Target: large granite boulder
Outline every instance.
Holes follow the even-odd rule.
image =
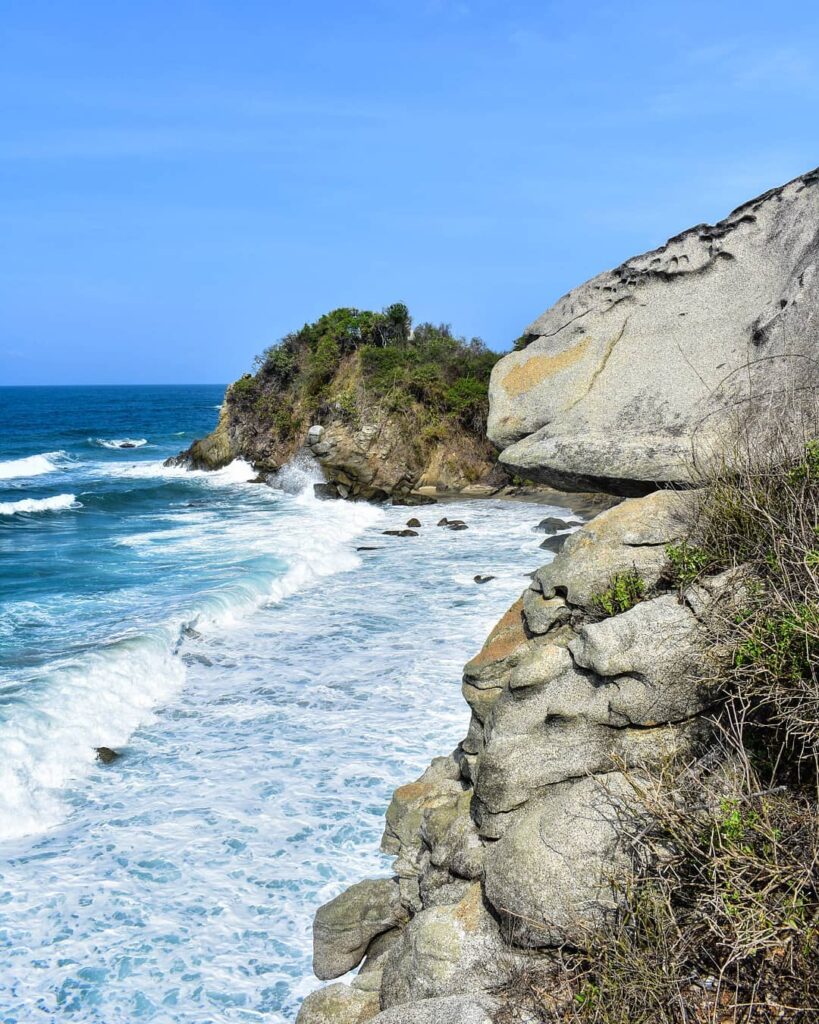
[[[314,972],[319,979],[328,980],[342,976],[357,966],[364,957],[372,940],[404,923],[408,917],[401,904],[399,883],[393,879],[368,879],[354,885],[320,908],[316,913],[313,931],[314,953],[313,964]]]
[[[381,1004],[383,1008],[437,997],[471,993],[479,990],[492,981],[486,967],[507,955],[511,964],[513,957],[507,949],[495,919],[484,907],[480,883],[474,882],[458,904],[426,908],[416,915],[402,933],[398,941],[385,957],[381,989]]]
[[[624,876],[628,869],[628,853],[623,837],[631,831],[626,825],[641,813],[633,789],[621,774],[613,773],[596,778],[591,776],[551,787],[502,838],[487,849],[485,891],[488,900],[507,927],[510,938],[516,946],[557,946],[567,942],[581,946],[617,906],[617,892],[611,881]]]
[[[689,532],[696,498],[691,493],[662,490],[640,499],[630,499],[602,513],[571,536],[553,560],[537,571],[530,589],[541,592],[546,601],[561,595],[569,604],[585,608],[593,606],[595,597],[607,589],[613,575],[634,570],[642,577],[647,590],[657,583],[667,563],[666,546],[679,540]],[[546,613],[546,608],[537,616],[537,605],[524,606],[524,613],[533,614],[532,622],[527,624],[532,632],[542,632],[540,623]]]
[[[787,408],[792,392],[819,385],[819,169],[743,205],[715,226],[699,225],[669,240],[665,245],[595,277],[563,297],[527,329],[528,346],[503,358],[494,368],[490,388],[489,437],[502,450],[501,463],[513,471],[567,489],[603,489],[624,495],[647,493],[657,482],[687,482],[691,475],[693,451],[704,459],[739,409],[748,411],[755,429],[764,429],[768,407]]]
[[[469,995],[457,995],[419,1000],[410,1004],[403,1004],[384,1011],[373,1019],[373,1024],[492,1024],[498,1001],[482,991]]]

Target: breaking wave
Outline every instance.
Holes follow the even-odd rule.
[[[0,480],[9,480],[19,478],[27,478],[41,475],[52,472],[60,468],[53,460],[64,455],[64,452],[50,452],[17,459],[0,462]]]
[[[7,502],[0,502],[0,515],[12,515],[20,513],[33,513],[68,510],[82,507],[74,494],[62,494],[39,499],[23,499]]]

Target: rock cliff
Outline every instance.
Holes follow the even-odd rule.
[[[693,496],[660,490],[606,510],[573,534],[495,627],[482,650],[464,667],[463,694],[472,712],[467,735],[451,756],[436,758],[420,779],[396,790],[387,812],[382,849],[395,857],[392,878],[362,881],[318,911],[314,933],[314,966],[320,979],[337,978],[364,962],[351,984],[336,984],[305,999],[298,1024],[487,1022],[498,1007],[497,990],[521,966],[553,957],[556,948],[582,944],[613,912],[629,863],[624,823],[639,820],[643,812],[634,794],[633,778],[703,744],[709,736],[704,714],[713,700],[702,672],[702,590],[679,593],[665,583],[666,548],[687,534]],[[623,573],[640,580],[639,600],[616,615],[603,614],[600,598]]]
[[[645,494],[658,484],[690,481],[694,459],[706,459],[738,408],[764,427],[768,409],[787,407],[803,390],[819,384],[819,171],[810,172],[743,205],[716,225],[701,224],[674,237],[657,250],[638,256],[574,289],[530,325],[524,336],[526,347],[503,358],[492,371],[488,436],[502,451],[500,461],[513,472],[568,489],[602,489],[625,495]]]

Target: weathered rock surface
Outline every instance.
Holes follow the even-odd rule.
[[[648,588],[658,581],[667,559],[665,547],[684,536],[689,527],[693,498],[690,492],[657,491],[642,499],[630,499],[600,514],[582,529],[572,534],[552,561],[537,572],[531,588],[541,591],[545,599],[563,595],[570,604],[589,609],[595,596],[606,590],[613,575],[631,570],[638,571]]]
[[[365,992],[342,983],[335,983],[310,994],[305,999],[296,1018],[296,1024],[362,1024],[373,1019],[379,1012],[380,1008],[378,992]]]
[[[497,1001],[487,994],[480,992],[474,994],[425,999],[406,1005],[401,1005],[385,1011],[373,1019],[374,1024],[492,1024],[493,1012],[497,1005]]]
[[[634,258],[572,290],[526,329],[530,345],[503,358],[494,368],[490,388],[489,437],[502,450],[501,462],[515,472],[565,489],[598,488],[621,494],[643,494],[658,482],[688,482],[692,471],[692,450],[705,457],[737,408],[748,408],[751,395],[755,396],[753,419],[764,430],[769,404],[782,409],[798,387],[819,385],[816,339],[819,329],[819,169],[744,204],[716,225],[699,225],[672,238],[661,248]]]
[[[504,953],[504,946],[497,923],[484,907],[480,883],[473,883],[466,894],[457,904],[424,909],[414,916],[396,945],[385,958],[381,995],[383,1008],[435,997],[469,993],[481,987],[486,978],[486,963],[497,959]]]
[[[599,928],[617,904],[611,880],[623,876],[628,864],[621,834],[626,820],[633,819],[638,812],[633,789],[619,773],[589,777],[551,787],[501,839],[487,850],[485,884],[486,897],[508,927],[508,933],[516,945],[553,946],[568,942],[579,945]]]
[[[498,985],[529,959],[547,956],[552,948],[585,942],[617,907],[618,889],[630,871],[628,835],[641,828],[644,811],[633,784],[654,766],[689,757],[709,735],[705,717],[711,699],[703,682],[704,636],[698,612],[729,589],[729,581],[704,581],[681,596],[664,585],[665,545],[687,535],[695,503],[693,495],[665,491],[619,503],[580,528],[495,626],[481,651],[464,667],[463,694],[472,711],[468,734],[452,756],[436,758],[419,780],[397,789],[388,810],[382,848],[395,857],[389,900],[375,916],[382,930],[392,921],[390,931],[371,942],[364,967],[352,987],[358,993],[379,991],[381,1013],[372,1019],[383,1023],[487,1021]],[[645,599],[626,612],[602,620],[592,609],[594,595],[610,584],[612,574],[636,567],[645,576]],[[359,961],[367,941],[350,920],[357,900],[348,897],[352,914],[340,906],[331,944],[334,970]],[[360,1012],[359,997],[344,993],[340,1013]],[[322,910],[315,921],[318,934],[324,927]]]
[[[393,879],[362,880],[317,910],[313,931],[314,949],[313,966],[315,975],[323,981],[341,976],[357,966],[364,957],[372,940],[404,923],[408,917],[401,905],[399,884]]]

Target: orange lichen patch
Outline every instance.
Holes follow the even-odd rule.
[[[418,781],[401,786],[394,791],[393,799],[406,803],[423,800],[432,796],[437,792],[436,787],[430,783],[421,781]]]
[[[586,337],[569,349],[553,355],[540,354],[531,356],[508,372],[501,382],[509,396],[517,396],[532,389],[549,377],[576,364],[584,357],[591,343],[591,339]]]
[[[523,612],[523,599],[519,598],[505,614],[492,630],[482,649],[466,666],[466,671],[483,667],[489,663],[502,660],[512,654],[527,641],[524,627]]]
[[[457,905],[454,911],[454,916],[462,925],[467,932],[476,932],[480,926],[481,912],[481,888],[480,883],[475,883]]]

